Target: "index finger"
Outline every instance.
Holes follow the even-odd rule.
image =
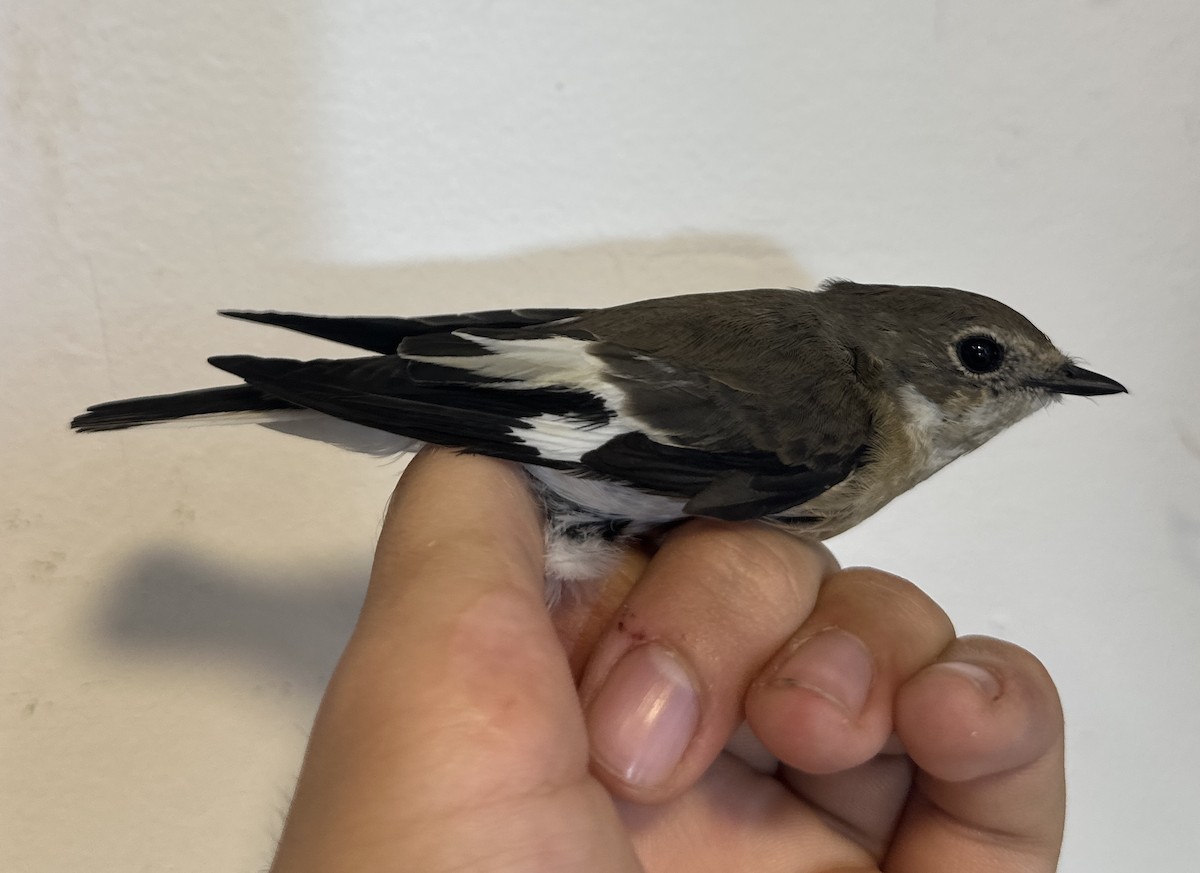
[[[579,691],[587,712],[593,756],[593,771],[616,795],[643,803],[657,803],[678,795],[700,779],[743,719],[742,703],[750,683],[810,612],[822,581],[836,566],[828,551],[766,526],[693,520],[672,532],[611,620],[605,634],[592,653]]]

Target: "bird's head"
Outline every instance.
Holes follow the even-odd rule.
[[[911,427],[922,430],[939,449],[955,456],[974,448],[1036,410],[1067,394],[1088,396],[1126,392],[1120,383],[1079,366],[1024,316],[1004,304],[978,294],[948,288],[864,285],[837,281],[822,287],[831,303],[857,326],[851,329],[878,363],[880,385],[900,402]]]

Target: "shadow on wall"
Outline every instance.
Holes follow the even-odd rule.
[[[330,561],[327,570],[306,565],[303,569],[248,571],[245,562],[222,563],[221,557],[178,548],[151,549],[129,561],[100,617],[96,629],[103,643],[145,658],[151,655],[184,660],[231,663],[263,673],[314,696],[319,696],[353,628],[366,588],[370,567],[364,563]]]

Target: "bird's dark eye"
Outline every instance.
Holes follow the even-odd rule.
[[[984,335],[973,335],[960,340],[956,346],[957,357],[963,366],[972,373],[981,374],[993,372],[999,369],[1004,359],[1004,347],[992,337]]]

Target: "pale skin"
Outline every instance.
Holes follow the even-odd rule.
[[[416,458],[397,487],[380,539],[364,609],[321,704],[273,869],[279,873],[395,870],[448,871],[732,871],[941,873],[1050,871],[1056,869],[1065,809],[1062,714],[1053,682],[1035,657],[1008,642],[957,635],[945,613],[913,584],[877,570],[839,568],[828,551],[756,524],[688,523],[671,534],[653,556],[631,551],[618,573],[597,587],[594,598],[547,613],[542,603],[542,544],[538,513],[517,467],[434,450]],[[744,754],[759,770],[724,748],[744,719],[760,743]]]

